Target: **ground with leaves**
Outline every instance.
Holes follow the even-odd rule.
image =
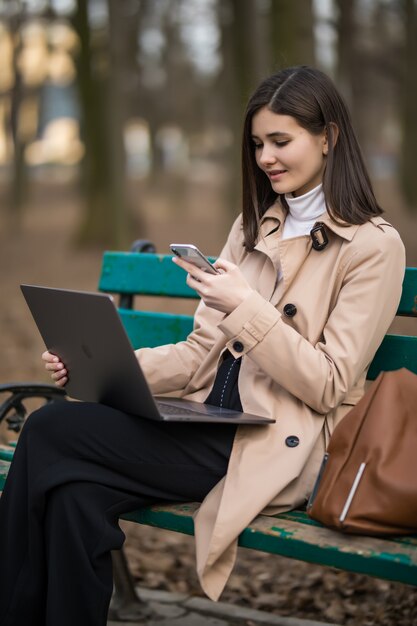
[[[31,380],[47,380],[39,359],[43,346],[20,294],[19,284],[23,282],[95,290],[100,269],[102,249],[79,250],[73,247],[73,234],[80,216],[80,202],[67,185],[41,186],[32,182],[32,202],[20,219],[20,225],[7,213],[7,197],[4,191],[0,211],[0,265],[2,269],[2,294],[0,306],[0,382]],[[235,570],[221,599],[272,612],[351,626],[415,626],[417,622],[417,591],[405,585],[395,584],[241,549]],[[186,188],[176,203],[182,208],[173,215],[172,196],[158,191],[143,193],[144,188],[132,189],[132,204],[142,207],[147,236],[157,242],[159,251],[168,252],[168,242],[177,239],[193,241],[210,255],[218,252],[232,218],[221,207],[217,187],[199,182]],[[194,570],[193,542],[192,538],[123,522],[127,538],[126,549],[132,572],[140,585],[160,589],[201,594]],[[417,266],[417,250],[411,248],[412,233],[416,231],[416,219],[408,220],[404,212],[399,210],[388,217],[399,226],[405,240],[410,239],[408,263]],[[0,436],[3,440],[11,436],[2,425]],[[132,239],[143,236],[143,232],[134,232]],[[395,198],[388,204],[398,206]],[[413,332],[411,324],[404,332]]]

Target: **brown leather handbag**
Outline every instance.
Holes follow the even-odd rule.
[[[349,533],[376,535],[417,533],[417,375],[404,368],[399,370],[381,373],[358,403],[343,419],[334,431],[317,480],[307,508],[309,516],[327,526]]]

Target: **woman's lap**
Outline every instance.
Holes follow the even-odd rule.
[[[28,419],[21,434],[22,444],[30,447],[36,457],[36,473],[51,485],[49,478],[62,474],[62,481],[75,480],[108,481],[112,487],[117,487],[120,476],[120,488],[136,491],[136,485],[154,498],[180,499],[201,499],[226,472],[236,426],[223,424],[157,422],[132,416],[106,406],[93,403],[71,402],[60,402],[47,405],[36,411]],[[20,456],[19,444],[16,451],[16,458]]]

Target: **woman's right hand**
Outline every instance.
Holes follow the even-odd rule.
[[[55,383],[59,387],[63,387],[68,381],[68,373],[64,364],[59,357],[47,351],[42,354],[42,358],[45,363],[45,369],[50,373],[51,377]]]

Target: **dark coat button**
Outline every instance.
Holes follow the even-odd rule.
[[[285,442],[286,446],[290,447],[290,448],[298,446],[300,442],[299,438],[296,436],[290,436],[286,438]]]
[[[293,304],[289,303],[285,305],[283,309],[284,314],[288,317],[293,317],[297,312],[297,307]]]
[[[243,352],[244,348],[244,345],[239,341],[235,341],[233,344],[233,348],[237,353]]]
[[[320,251],[324,249],[328,244],[329,240],[323,223],[318,221],[310,232],[310,234],[312,241],[312,247],[316,250]]]

